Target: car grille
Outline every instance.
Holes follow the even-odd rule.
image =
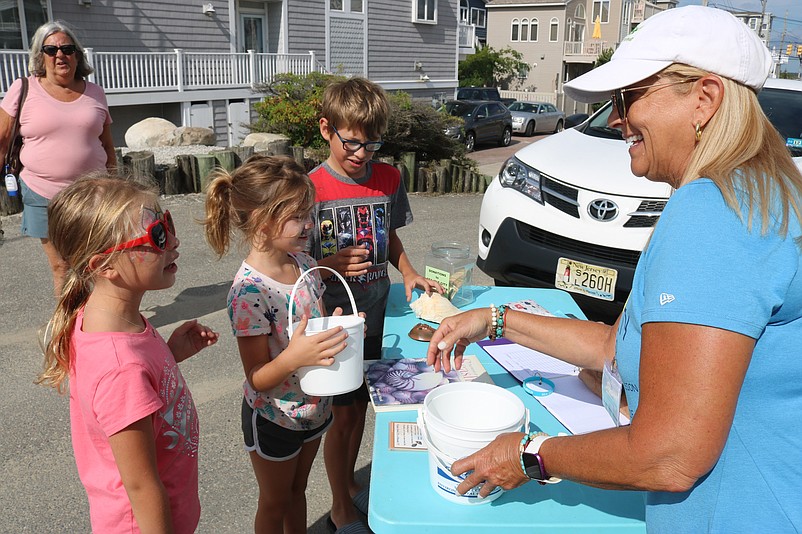
[[[665,207],[667,201],[657,200],[643,200],[639,206],[636,212],[630,215],[630,217],[624,225],[625,228],[649,228],[654,226]]]
[[[557,181],[545,174],[541,174],[542,182],[542,191],[545,202],[562,212],[575,218],[579,218],[578,189]],[[639,206],[636,212],[629,214],[629,219],[624,223],[623,228],[648,228],[653,227],[665,207],[666,201],[660,200],[643,200]]]
[[[524,240],[568,254],[575,254],[586,257],[592,257],[598,259],[634,267],[637,263],[641,252],[614,248],[591,244],[563,237],[534,227],[516,220],[518,232]]]
[[[546,175],[542,174],[542,190],[545,202],[551,205],[557,209],[575,218],[579,218],[578,204],[577,200],[578,196],[578,191],[574,188],[556,181]]]

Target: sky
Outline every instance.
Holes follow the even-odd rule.
[[[780,48],[781,42],[784,48],[789,44],[802,44],[802,0],[766,0],[766,11],[773,15],[772,30],[770,38],[770,47]],[[762,8],[762,0],[708,0],[708,6],[731,10],[744,10],[760,12]],[[799,72],[802,60],[794,55],[782,69],[792,72]],[[701,5],[703,0],[680,0],[678,7],[689,5]]]

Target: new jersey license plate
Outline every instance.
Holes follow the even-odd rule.
[[[585,263],[566,258],[560,258],[555,275],[555,287],[571,292],[585,295],[594,298],[610,301],[614,300],[617,270]]]

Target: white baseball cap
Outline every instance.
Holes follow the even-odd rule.
[[[656,74],[673,63],[686,64],[741,83],[757,91],[761,89],[771,69],[772,63],[771,54],[753,30],[729,12],[718,9],[700,6],[688,6],[680,8],[668,9],[647,19],[632,31],[622,42],[613,55],[610,61],[566,83],[564,88],[567,95],[577,101],[593,103],[609,99],[613,90],[629,86]]]

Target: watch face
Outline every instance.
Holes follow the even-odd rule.
[[[530,478],[536,480],[543,480],[543,476],[541,463],[542,461],[538,454],[524,452],[522,456],[526,475]]]

